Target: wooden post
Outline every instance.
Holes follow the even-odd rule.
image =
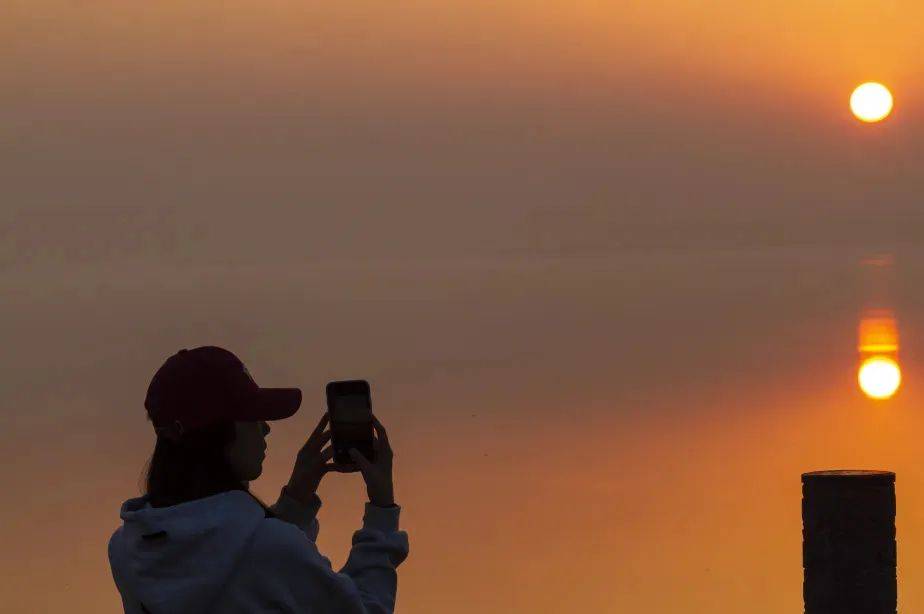
[[[896,507],[893,472],[838,470],[806,473],[802,475],[803,558],[804,576],[803,590],[805,614],[897,614],[897,598],[895,519]]]

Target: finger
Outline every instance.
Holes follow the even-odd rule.
[[[321,442],[329,439],[331,431],[329,429],[319,432],[313,432],[306,442],[311,445],[317,445]]]
[[[349,455],[364,473],[373,467],[369,460],[365,458],[365,456],[355,448],[349,448]]]
[[[382,439],[385,447],[390,447],[387,433],[385,428],[379,420],[373,415],[372,419],[375,431],[378,437]]]
[[[318,436],[322,433],[329,422],[329,415],[326,411],[321,418],[318,424],[313,431],[309,438],[310,439],[314,437]]]
[[[305,443],[302,448],[303,453],[312,455],[317,453],[326,443],[330,441],[331,437],[330,431],[325,431],[316,437],[314,434]]]
[[[328,430],[321,433],[318,437],[313,440],[315,447],[319,449],[325,444],[330,441],[332,436],[330,431]]]

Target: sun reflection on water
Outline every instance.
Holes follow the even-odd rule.
[[[857,379],[861,390],[870,398],[880,400],[891,398],[898,390],[901,384],[901,371],[898,360],[899,341],[896,320],[891,310],[877,309],[868,312],[862,317],[859,327],[859,337],[858,348],[861,362],[858,372]]]
[[[896,361],[886,356],[873,356],[862,362],[858,374],[858,382],[862,391],[869,397],[873,399],[887,399],[892,397],[897,391],[901,383],[901,369]]]

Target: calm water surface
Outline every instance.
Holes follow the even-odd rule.
[[[779,614],[801,608],[800,472],[828,468],[890,469],[897,472],[900,608],[911,612],[924,606],[924,530],[924,476],[919,441],[924,429],[918,408],[924,336],[924,251],[896,251],[887,282],[871,282],[861,263],[872,251],[807,247],[752,250],[628,251],[601,256],[315,262],[208,267],[95,264],[21,267],[3,272],[2,426],[3,484],[16,503],[0,509],[0,537],[19,557],[0,557],[0,591],[13,611],[54,611],[77,604],[87,612],[116,612],[120,603],[108,570],[105,546],[123,499],[138,494],[138,480],[154,439],[141,407],[145,386],[162,359],[180,347],[215,343],[236,350],[262,385],[300,385],[306,398],[298,416],[273,425],[264,475],[251,486],[259,496],[272,500],[287,477],[293,455],[323,409],[323,383],[333,378],[366,377],[372,382],[374,403],[396,446],[397,493],[411,541],[411,556],[400,571],[399,612],[675,612]],[[886,300],[898,318],[905,383],[893,401],[868,401],[856,388],[858,318],[865,306]],[[321,549],[341,565],[361,515],[362,487],[356,476],[332,476],[322,486]]]

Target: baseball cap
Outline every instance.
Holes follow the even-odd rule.
[[[242,361],[230,351],[216,346],[202,346],[191,349],[182,349],[168,358],[153,376],[148,388],[144,405],[157,433],[177,441],[184,433],[224,421],[267,421],[283,419],[292,416],[299,408],[302,396],[299,388],[262,388],[258,386]]]

